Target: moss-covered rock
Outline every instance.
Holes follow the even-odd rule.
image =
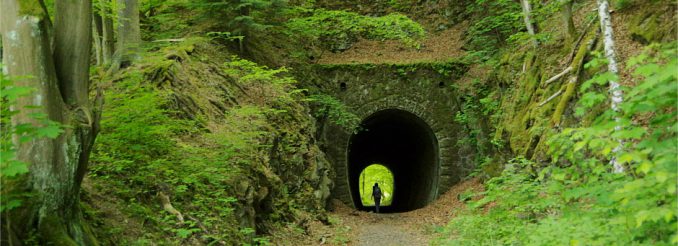
[[[285,69],[270,69],[231,55],[225,49],[215,53],[216,46],[205,39],[187,39],[186,41],[161,48],[149,54],[134,66],[122,71],[113,78],[114,83],[104,81],[110,103],[106,104],[104,128],[99,137],[100,146],[94,151],[91,181],[99,185],[90,188],[89,192],[98,194],[98,189],[107,189],[114,198],[130,202],[130,206],[122,207],[118,204],[99,205],[95,199],[87,199],[94,209],[113,205],[131,220],[148,221],[142,234],[115,234],[116,224],[97,223],[98,234],[107,243],[132,243],[139,240],[149,240],[167,244],[207,244],[217,242],[224,244],[243,244],[272,231],[283,222],[296,223],[299,213],[323,214],[332,184],[331,168],[316,145],[314,133],[315,124],[302,95],[297,92],[294,79],[285,74]],[[176,216],[167,216],[155,197],[160,190],[167,195],[174,208],[184,214],[185,222],[176,224]],[[146,130],[134,134],[128,131],[140,127]],[[146,139],[139,142],[138,135]]]
[[[643,44],[647,44],[655,42],[666,42],[675,39],[676,27],[676,21],[675,17],[676,7],[675,2],[669,1],[651,1],[635,7],[641,10],[639,13],[633,15],[628,24],[630,35],[634,40]]]

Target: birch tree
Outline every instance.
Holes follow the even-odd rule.
[[[38,0],[0,0],[0,26],[4,47],[3,63],[6,74],[15,78],[15,85],[35,89],[29,97],[17,99],[15,107],[23,110],[12,118],[12,124],[41,124],[31,115],[43,113],[48,119],[66,126],[63,133],[54,139],[39,138],[20,143],[19,136],[13,136],[13,141],[17,147],[17,159],[29,164],[29,176],[11,188],[28,191],[33,195],[30,203],[16,209],[10,214],[12,224],[3,226],[3,232],[11,238],[25,238],[36,231],[45,242],[60,245],[91,245],[96,243],[83,222],[79,206],[80,185],[86,172],[90,152],[97,133],[100,110],[95,110],[89,100],[89,62],[91,50],[91,2],[87,0],[56,0],[54,32],[49,32],[51,23],[43,2]],[[2,222],[10,221],[7,217]]]
[[[615,79],[618,74],[618,69],[615,52],[615,48],[611,18],[609,11],[609,2],[606,0],[597,0],[600,24],[603,36],[603,40],[605,55],[608,62],[608,71],[614,74]],[[623,96],[618,82],[613,79],[609,81],[609,92],[611,96],[611,107],[615,112],[619,113],[619,106],[623,100]],[[618,162],[616,157],[613,157],[610,162],[613,166],[616,173],[624,172],[624,167]],[[616,114],[615,119],[616,125],[614,129],[615,132],[621,130],[621,118]],[[623,144],[623,142],[619,139],[619,145],[612,150],[613,154],[616,154],[620,152]]]
[[[531,6],[529,2],[529,0],[520,0],[521,4],[523,10],[524,20],[528,33],[531,37],[532,38],[533,46],[536,47],[538,46],[538,42],[535,35],[536,35],[535,29],[532,23],[531,16]]]

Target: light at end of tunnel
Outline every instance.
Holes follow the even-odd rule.
[[[374,206],[375,203],[372,197],[372,187],[377,182],[383,194],[381,204],[383,206],[388,206],[392,203],[394,191],[394,177],[391,171],[386,167],[380,164],[372,164],[362,170],[359,180],[359,186],[361,201],[363,206]]]

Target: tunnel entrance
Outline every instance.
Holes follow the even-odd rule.
[[[394,191],[392,202],[390,206],[384,207],[383,212],[405,212],[423,207],[436,198],[439,167],[438,142],[429,125],[417,116],[407,111],[396,109],[387,109],[375,113],[368,117],[362,122],[360,131],[351,136],[348,147],[348,179],[352,199],[356,208],[362,210],[370,210],[372,206],[364,206],[361,201],[360,190],[360,176],[362,171],[371,164],[378,163],[389,169],[393,173]]]

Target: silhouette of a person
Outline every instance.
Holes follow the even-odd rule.
[[[382,193],[378,185],[378,183],[375,183],[373,187],[372,196],[375,203],[376,213],[379,213],[380,203]]]

